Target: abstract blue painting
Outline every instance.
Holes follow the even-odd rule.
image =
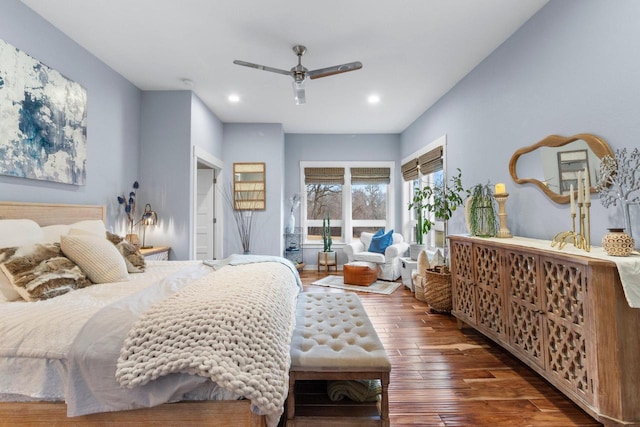
[[[86,178],[86,112],[87,94],[85,88],[4,41],[0,39],[0,174],[5,175],[77,185],[84,185]]]

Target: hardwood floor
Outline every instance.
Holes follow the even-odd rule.
[[[468,327],[459,331],[455,317],[449,315],[430,313],[427,304],[417,300],[407,288],[403,286],[390,296],[359,292],[359,296],[385,347],[392,364],[391,380],[389,392],[391,426],[471,426],[512,427],[525,426],[544,427],[597,426],[601,425],[515,357]],[[340,292],[342,291],[310,284],[328,274],[304,270],[301,275],[305,292]]]

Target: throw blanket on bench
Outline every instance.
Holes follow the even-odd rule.
[[[299,289],[288,268],[279,263],[255,263],[223,268],[202,278],[179,292],[155,304],[136,321],[125,340],[117,365],[116,378],[122,386],[132,388],[173,373],[182,373],[209,378],[220,386],[246,398],[263,414],[281,413],[288,389],[289,349],[294,320],[295,301]]]

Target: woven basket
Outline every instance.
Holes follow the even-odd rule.
[[[427,269],[425,273],[424,288],[424,293],[425,301],[429,306],[432,311],[445,313],[449,313],[452,309],[452,295],[451,274],[447,267],[437,267],[433,269]]]

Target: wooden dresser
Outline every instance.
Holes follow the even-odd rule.
[[[486,239],[463,236],[449,236],[451,244],[451,261],[453,301],[452,314],[458,318],[461,327],[466,323],[505,348],[542,376],[596,419],[608,426],[628,425],[640,426],[640,309],[632,308],[627,303],[619,277],[616,264],[607,260],[567,253],[545,245],[528,245],[515,239]]]

